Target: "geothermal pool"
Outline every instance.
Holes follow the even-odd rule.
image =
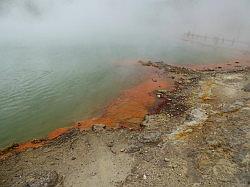
[[[15,142],[19,142],[34,138],[38,138],[46,136],[49,132],[57,128],[62,127],[69,126],[76,121],[85,119],[99,114],[105,106],[113,99],[118,96],[121,91],[137,84],[144,78],[140,71],[140,67],[129,62],[135,62],[139,59],[159,60],[164,60],[171,63],[201,63],[208,62],[208,57],[213,53],[211,62],[219,61],[223,61],[227,58],[217,51],[206,51],[190,49],[190,46],[164,46],[155,44],[154,46],[112,45],[108,46],[103,44],[95,45],[87,47],[79,44],[65,45],[37,45],[35,46],[31,45],[10,45],[0,46],[1,65],[0,74],[0,147],[2,148]]]
[[[139,66],[132,63],[141,60],[163,61],[173,64],[197,64],[220,63],[229,61],[237,56],[223,44],[229,45],[224,38],[243,41],[249,38],[249,32],[247,26],[249,22],[249,8],[235,1],[205,1],[147,0],[90,0],[11,0],[1,0],[0,5],[0,138],[0,145],[1,149],[16,142],[20,142],[35,138],[45,137],[51,131],[60,127],[71,126],[75,121],[87,119],[102,113],[104,107],[125,90],[137,85],[145,78]],[[223,38],[213,46],[209,46],[182,41],[183,35],[188,31],[207,36],[211,36],[213,43],[216,36]],[[197,37],[203,41],[205,37]]]

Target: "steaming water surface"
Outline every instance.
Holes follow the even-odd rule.
[[[180,46],[171,47],[164,45],[159,46],[155,45],[150,47],[148,45],[136,46],[105,45],[101,44],[85,47],[85,45],[62,45],[20,46],[7,45],[0,47],[1,64],[0,75],[0,133],[0,145],[3,147],[13,143],[44,136],[50,131],[56,128],[70,125],[74,121],[82,119],[98,114],[104,105],[113,98],[119,94],[121,90],[137,83],[141,78],[135,74],[138,70],[134,66],[122,65],[121,62],[130,59],[138,59],[142,58],[147,59],[175,59],[175,63],[197,63],[206,61],[209,54],[191,50]],[[221,61],[224,57],[215,50],[212,57]]]
[[[54,47],[45,46],[41,47],[37,46],[27,46],[23,47],[11,46],[1,46],[0,53],[1,59],[0,80],[0,133],[0,143],[2,147],[10,144],[10,143],[29,139],[33,137],[39,137],[58,127],[68,126],[71,122],[91,116],[100,111],[102,106],[108,102],[112,98],[117,95],[120,89],[129,86],[131,80],[127,80],[136,69],[129,69],[129,66],[123,68],[119,65],[114,66],[112,56],[109,49],[101,50],[102,46],[90,49],[82,46],[52,46]]]
[[[182,35],[189,30],[200,33],[230,38],[234,37],[239,38],[239,32],[244,39],[249,38],[249,1],[245,0],[234,1],[224,0],[220,1],[214,0],[191,1],[161,0],[105,0],[101,1],[97,0],[65,0],[61,1],[53,0],[1,0],[0,5],[0,136],[0,149],[13,143],[46,136],[47,133],[59,127],[69,126],[75,121],[97,115],[109,101],[118,96],[121,91],[138,83],[142,78],[137,67],[123,63],[129,61],[135,61],[140,59],[155,60],[163,60],[169,63],[177,64],[200,63],[215,63],[224,62],[234,56],[231,51],[216,47],[195,46],[181,41]],[[235,15],[232,20],[229,15]]]

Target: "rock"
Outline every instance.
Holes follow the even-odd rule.
[[[213,172],[215,176],[218,180],[225,181],[230,181],[234,180],[234,177],[238,170],[237,164],[234,163],[229,160],[224,159],[220,159],[217,163],[213,168]]]
[[[76,157],[72,157],[71,160],[76,160]]]
[[[193,182],[192,187],[197,187],[201,186],[201,183],[194,183]]]
[[[166,162],[170,162],[170,159],[166,158],[164,158],[165,163]]]
[[[173,169],[178,167],[179,166],[175,163],[170,163],[168,166],[168,167],[173,168]]]
[[[248,153],[244,158],[242,161],[242,164],[245,166],[249,166],[250,164],[250,154]]]
[[[59,176],[56,171],[44,171],[40,173],[33,173],[27,177],[26,182],[26,186],[33,187],[52,187],[56,186],[59,180]]]
[[[140,144],[133,144],[126,149],[125,152],[128,153],[134,153],[138,151],[140,151],[140,150],[143,145],[144,144],[138,143]]]
[[[241,101],[235,101],[234,103],[229,105],[227,104],[223,106],[222,110],[224,113],[233,112],[234,112],[240,109],[244,106],[244,103]]]
[[[166,94],[167,92],[167,90],[161,89],[156,91],[161,94]]]
[[[218,140],[214,139],[210,140],[206,140],[207,144],[212,147],[215,148],[217,147],[221,147],[222,143]]]
[[[144,66],[151,66],[152,64],[152,62],[151,61],[145,62],[141,60],[140,60],[137,62]]]
[[[148,162],[152,161],[154,159],[154,155],[153,155],[149,153],[147,152],[149,151],[143,151],[145,152],[141,151],[140,154],[143,156],[141,157],[144,161]]]
[[[147,178],[147,177],[144,173],[143,175],[143,179],[146,180]]]
[[[208,114],[207,116],[206,111],[200,108],[196,108],[192,110],[186,117],[186,121],[191,124],[196,124],[204,121],[208,118]]]
[[[250,83],[247,84],[241,89],[246,92],[250,92]]]
[[[120,151],[120,152],[124,152],[125,150],[123,147]]]
[[[161,133],[159,132],[146,132],[142,134],[138,137],[138,141],[142,143],[156,143],[160,141],[161,139]]]
[[[90,176],[96,176],[97,173],[96,172],[92,172],[91,171]]]
[[[44,139],[34,139],[30,142],[33,144],[36,144],[41,143],[46,140]]]
[[[186,128],[185,133],[189,133],[193,132],[193,129],[189,128],[191,129],[187,129]]]
[[[103,130],[107,127],[106,126],[105,124],[94,124],[92,127],[92,129],[93,131],[98,132]]]
[[[18,143],[15,143],[13,144],[8,148],[10,149],[14,149],[20,146],[19,145]]]
[[[113,147],[114,145],[114,141],[111,141],[107,143],[108,148],[109,147]]]
[[[164,125],[162,124],[164,124],[170,120],[169,116],[167,114],[163,113],[162,114],[148,115],[146,115],[144,121],[140,124],[141,126],[146,128],[149,131],[154,131],[158,129]]]

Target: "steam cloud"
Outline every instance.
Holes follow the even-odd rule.
[[[250,41],[250,10],[250,0],[0,0],[0,42],[14,41],[61,40],[79,41],[104,40],[116,40],[127,41],[128,38],[139,39],[159,39],[163,41],[172,38],[178,37],[182,34],[188,31],[204,34],[213,35],[231,38],[235,38],[246,41]]]

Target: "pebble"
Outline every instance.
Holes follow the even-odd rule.
[[[223,106],[222,111],[225,113],[232,112],[236,111],[240,109],[244,106],[244,103],[241,101],[236,101],[232,104],[228,105],[227,104]]]
[[[104,130],[106,127],[106,125],[104,124],[95,124],[92,126],[92,130],[96,132]]]
[[[170,162],[170,159],[166,158],[164,158],[165,163],[166,162]]]
[[[193,129],[188,129],[184,131],[187,133],[189,133],[193,132]]]
[[[125,151],[127,153],[134,153],[138,151],[140,151],[140,150],[143,145],[144,144],[132,144],[132,145],[128,147]]]
[[[113,147],[114,146],[114,142],[112,141],[110,142],[108,142],[107,145],[109,147]]]
[[[95,172],[90,173],[91,176],[94,176],[98,173]]]
[[[167,90],[161,89],[156,91],[161,94],[166,94],[167,92]]]
[[[193,183],[192,187],[198,187],[202,185],[199,183]]]
[[[138,137],[138,141],[142,143],[155,143],[160,141],[161,139],[161,133],[159,132],[146,132],[142,134]]]
[[[246,92],[250,92],[250,83],[248,83],[248,84],[244,86],[242,90]]]
[[[56,171],[43,171],[41,172],[36,173],[32,173],[25,179],[25,183],[28,185],[26,186],[56,186],[58,182],[59,176]]]

